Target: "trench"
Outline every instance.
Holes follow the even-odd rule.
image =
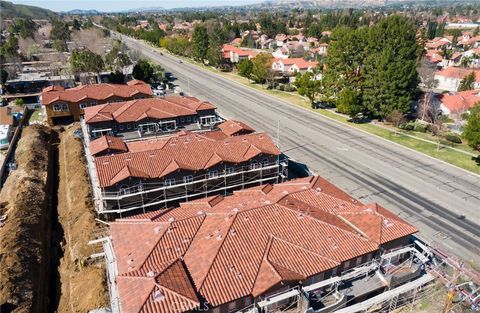
[[[65,244],[64,231],[59,219],[58,208],[58,197],[60,177],[59,174],[60,165],[59,160],[59,150],[60,138],[58,130],[52,129],[52,139],[50,159],[51,169],[50,174],[52,178],[50,185],[50,222],[50,245],[49,249],[50,261],[48,288],[48,301],[47,312],[57,312],[61,294],[61,284],[59,268],[60,264],[60,261],[64,254],[64,250],[63,248]]]

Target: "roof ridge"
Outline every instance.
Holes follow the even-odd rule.
[[[263,261],[266,261],[268,264],[279,278],[282,279],[282,277],[281,276],[266,257],[270,251],[273,240],[274,235],[273,234],[269,234],[269,238],[266,246],[256,274],[250,289],[250,293],[252,293],[260,273],[261,265]]]
[[[153,247],[144,260],[141,265],[139,265],[137,270],[135,271],[138,271],[144,266],[146,262],[155,250],[158,245],[159,241],[167,234],[167,230],[166,230],[165,230],[162,235],[158,238],[157,242],[153,245]],[[177,223],[181,221],[185,221],[191,219],[197,218],[203,215],[195,215],[177,221],[177,220],[171,222],[169,221],[164,222],[169,224],[168,225],[167,229],[174,223]],[[195,232],[195,235],[198,231],[200,227],[199,226]],[[178,260],[178,257],[172,262],[173,263]],[[190,240],[189,246],[190,248],[191,242],[194,240]],[[203,216],[202,225],[204,220],[204,216]],[[150,221],[149,223],[156,222],[154,221]],[[187,249],[184,251],[188,251],[188,247]],[[167,268],[172,265],[171,264],[167,267]]]
[[[226,229],[226,234],[222,240],[221,244],[220,245],[217,250],[217,252],[215,256],[210,263],[210,264],[207,271],[205,272],[207,273],[201,283],[197,288],[198,292],[202,288],[207,278],[210,274],[211,269],[215,263],[222,248],[228,236],[227,236],[232,226],[236,220],[240,212],[236,212],[232,218],[232,220],[230,224]],[[198,229],[202,228],[200,226]],[[202,222],[203,225],[203,222],[205,219]]]
[[[308,214],[303,213],[305,216],[312,219],[318,223],[324,224],[333,227],[338,230],[344,233],[348,232],[349,235],[350,234],[356,235],[358,237],[363,240],[369,241],[369,240],[360,235],[356,232],[349,232],[348,231],[337,226],[318,219],[313,217]],[[288,207],[278,203],[276,203],[276,204],[293,212],[298,213],[298,211],[291,209]],[[338,215],[336,214],[332,214],[331,212],[327,212],[335,217]],[[307,205],[312,206],[300,200],[299,201],[304,203]]]
[[[277,237],[278,236],[273,236],[274,238],[275,239],[283,242],[289,245],[300,248],[302,250],[317,256],[327,260],[331,261],[335,263],[339,264],[341,263],[337,261],[328,257],[311,250],[310,250],[299,245],[291,242],[283,238]],[[299,274],[301,274],[300,272]]]

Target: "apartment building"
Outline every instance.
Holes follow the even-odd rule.
[[[173,135],[140,140],[124,141],[117,137],[105,136],[92,140],[86,150],[87,158],[94,191],[97,210],[101,213],[123,213],[140,212],[170,206],[182,201],[219,194],[225,195],[237,190],[265,183],[274,183],[283,181],[287,174],[287,163],[282,160],[280,151],[269,136],[265,133],[250,133],[251,128],[245,125],[242,129],[247,134],[241,134],[237,131],[224,133],[222,129],[202,132],[179,132]]]
[[[60,86],[50,86],[43,89],[41,96],[41,102],[45,107],[47,116],[47,120],[50,125],[79,121],[84,112],[85,108],[102,104],[146,98],[152,98],[151,86],[139,80],[130,80],[126,85],[116,84],[99,84],[83,85],[66,89]]]
[[[377,204],[364,205],[321,177],[308,177],[274,185],[268,184],[237,191],[226,197],[218,195],[183,203],[177,208],[151,212],[117,220],[110,224],[110,235],[104,245],[110,294],[114,311],[126,313],[149,312],[185,312],[197,309],[207,312],[219,313],[236,312],[255,312],[266,303],[280,301],[288,306],[289,297],[298,293],[298,286],[311,293],[335,280],[336,275],[370,261],[385,249],[403,247],[417,230],[401,218]],[[368,284],[368,288],[374,284],[375,274]]]
[[[87,128],[87,132],[91,138],[97,138],[104,135],[115,136],[121,136],[127,139],[133,139],[141,137],[166,134],[180,130],[199,130],[215,126],[221,120],[217,115],[215,106],[208,102],[200,100],[194,97],[172,96],[167,97],[138,99],[122,102],[109,103],[101,105],[85,108],[84,122],[82,121],[83,126]]]

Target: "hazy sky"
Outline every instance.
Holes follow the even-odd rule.
[[[66,11],[74,9],[95,9],[99,11],[121,11],[127,9],[146,7],[158,7],[171,8],[186,7],[209,6],[234,5],[239,5],[262,2],[262,0],[160,0],[156,1],[150,0],[145,1],[119,0],[47,0],[9,0],[17,4],[23,4],[32,5],[49,9],[55,11]]]

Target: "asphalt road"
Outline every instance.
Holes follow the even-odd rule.
[[[176,83],[189,94],[210,101],[216,105],[223,116],[244,121],[259,131],[266,131],[275,139],[279,128],[280,149],[290,157],[308,166],[311,171],[326,178],[364,203],[376,202],[391,210],[420,229],[421,236],[448,251],[466,260],[480,264],[480,176],[472,174],[398,145],[331,120],[323,116],[285,102],[249,87],[232,81],[211,71],[186,62],[180,63],[178,58],[166,53],[162,55],[151,47],[139,41],[124,37],[124,42],[132,48],[140,51],[143,55],[160,64],[177,77]]]

